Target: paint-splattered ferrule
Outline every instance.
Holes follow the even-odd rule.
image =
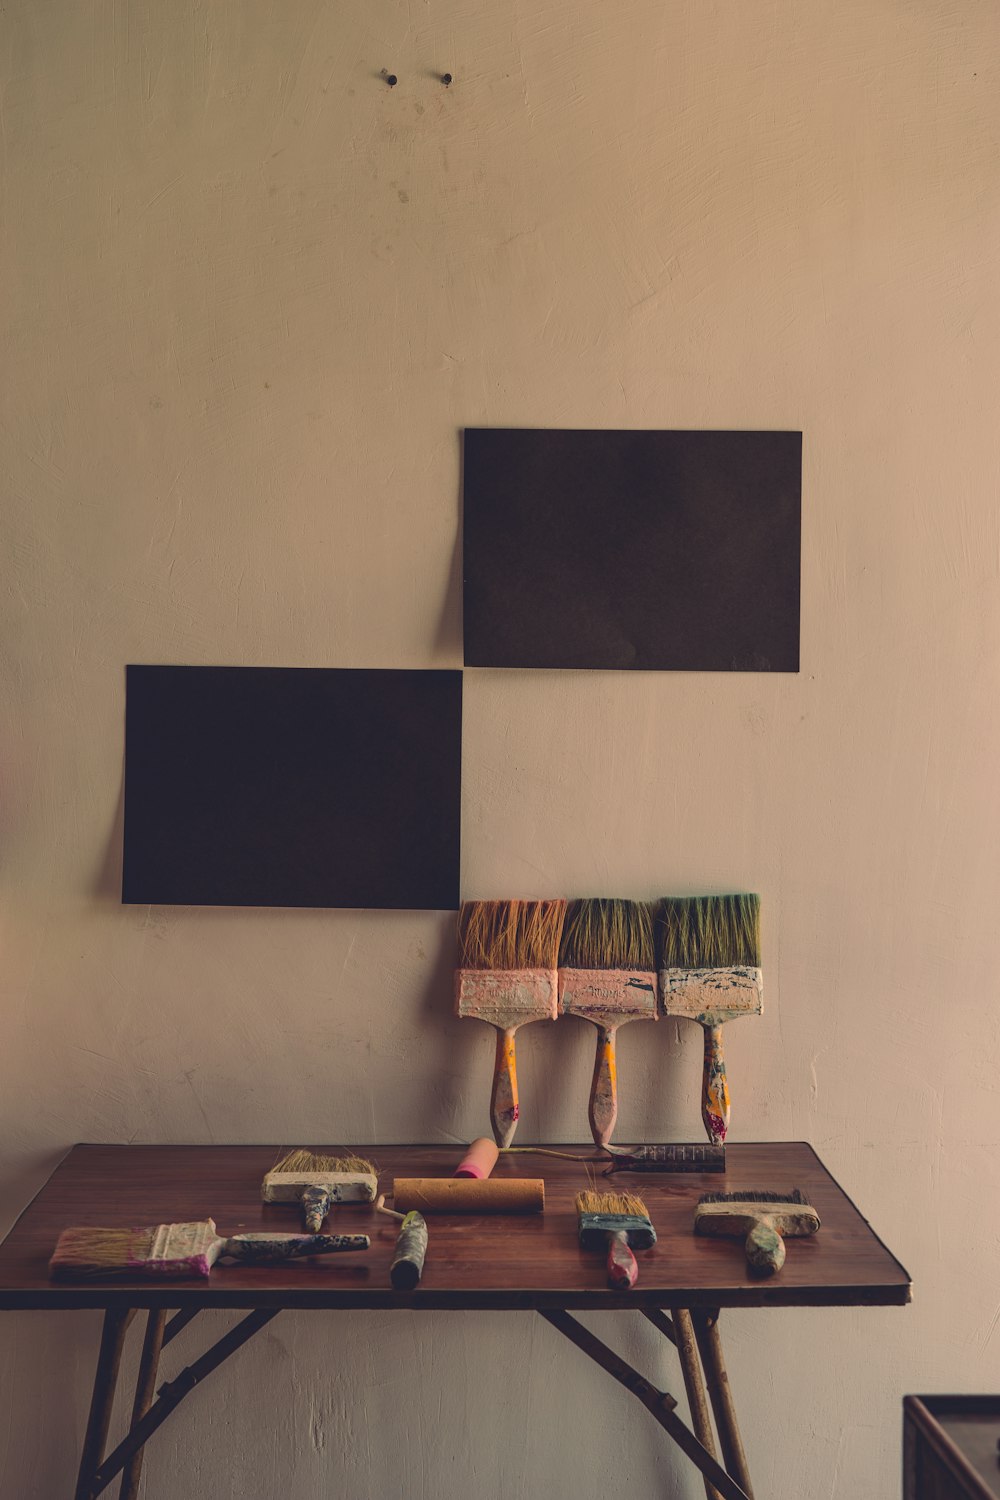
[[[455,1005],[458,1016],[477,1018],[504,1029],[537,1020],[556,1019],[558,1013],[557,992],[557,971],[552,969],[476,969],[460,968],[455,972]]]
[[[661,999],[664,1016],[686,1018],[705,1024],[717,1024],[746,1015],[760,1014],[763,1007],[761,968],[741,965],[715,968],[663,968],[659,975]]]
[[[560,1014],[575,1015],[610,1028],[631,1020],[657,1019],[657,975],[648,971],[589,969],[563,967],[558,970],[558,1001]]]

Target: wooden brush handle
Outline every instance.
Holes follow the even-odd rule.
[[[320,1186],[308,1186],[303,1189],[301,1200],[304,1228],[309,1232],[315,1234],[320,1232],[324,1221],[331,1208],[331,1195],[328,1189]]]
[[[631,1288],[636,1285],[638,1278],[638,1267],[634,1254],[629,1246],[627,1233],[623,1230],[608,1233],[608,1247],[607,1270],[609,1286],[620,1288]]]
[[[724,1145],[728,1132],[730,1117],[730,1099],[722,1047],[722,1028],[718,1025],[704,1025],[703,1093],[702,1116],[709,1139],[713,1144]]]
[[[393,1259],[390,1266],[390,1279],[393,1287],[402,1290],[411,1290],[420,1282],[429,1239],[426,1221],[421,1214],[411,1210],[405,1216],[396,1241]]]
[[[786,1254],[784,1241],[772,1223],[762,1220],[751,1229],[746,1240],[745,1249],[748,1266],[758,1275],[772,1275],[779,1271],[784,1263]]]
[[[618,1111],[615,1028],[599,1026],[594,1072],[591,1089],[588,1114],[593,1138],[598,1147],[604,1148],[609,1142],[615,1126]]]
[[[370,1237],[363,1234],[341,1235],[313,1234],[247,1233],[225,1239],[220,1255],[246,1263],[275,1262],[293,1258],[339,1252],[366,1250],[370,1247]]]
[[[497,1147],[506,1148],[512,1143],[519,1115],[515,1054],[515,1028],[498,1029],[496,1056],[490,1111],[490,1118]]]

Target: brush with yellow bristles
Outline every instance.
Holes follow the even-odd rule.
[[[644,1201],[636,1195],[587,1191],[576,1195],[576,1205],[580,1246],[586,1250],[607,1248],[607,1271],[609,1285],[620,1288],[634,1288],[638,1278],[638,1268],[633,1249],[645,1250],[655,1245],[657,1237]]]
[[[664,1015],[695,1020],[704,1028],[703,1100],[702,1115],[710,1142],[724,1145],[730,1122],[730,1099],[722,1046],[722,1025],[732,1019],[762,1012],[762,975],[760,965],[760,900],[756,894],[664,898],[657,923],[660,943],[660,985]]]
[[[567,911],[560,948],[558,981],[560,1013],[579,1016],[598,1027],[597,1048],[588,1111],[593,1140],[601,1148],[608,1147],[618,1112],[616,1045],[616,1028],[632,1020],[657,1020],[654,925],[651,909],[641,902],[597,898],[573,901]]]
[[[557,968],[560,938],[566,909],[565,899],[544,900],[488,900],[463,902],[458,921],[459,961],[455,983],[457,1015],[483,1019],[498,1031],[490,1114],[494,1138],[499,1148],[511,1146],[519,1114],[514,1033],[522,1024],[557,1017]]]
[[[377,1194],[377,1173],[372,1163],[353,1154],[341,1158],[314,1153],[303,1149],[296,1149],[285,1154],[263,1178],[262,1197],[265,1202],[299,1202],[302,1207],[304,1228],[314,1234],[319,1231],[332,1205],[340,1202],[372,1203]]]

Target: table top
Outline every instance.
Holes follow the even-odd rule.
[[[607,1160],[589,1145],[552,1148],[580,1154],[579,1162],[538,1154],[501,1157],[493,1177],[542,1177],[545,1181],[545,1213],[521,1216],[428,1215],[429,1245],[422,1282],[412,1293],[392,1290],[388,1271],[399,1224],[368,1205],[337,1205],[326,1222],[328,1231],[369,1233],[370,1251],[261,1266],[217,1265],[207,1280],[51,1283],[46,1266],[60,1232],[70,1226],[128,1227],[212,1217],[223,1235],[254,1230],[299,1230],[299,1207],[261,1202],[261,1181],[285,1149],[279,1146],[77,1145],[64,1158],[0,1246],[0,1309],[140,1307],[506,1309],[856,1305],[902,1305],[910,1299],[910,1279],[806,1142],[729,1144],[726,1174],[602,1173]],[[777,1275],[762,1281],[748,1275],[741,1241],[694,1236],[693,1209],[702,1194],[764,1188],[781,1192],[803,1189],[823,1222],[818,1235],[787,1240],[787,1262]],[[635,1193],[644,1199],[659,1237],[655,1248],[638,1254],[638,1287],[624,1292],[607,1287],[604,1254],[579,1248],[575,1194],[596,1184],[597,1190]],[[390,1193],[395,1176],[451,1176],[462,1155],[461,1146],[315,1145],[311,1148],[329,1155],[359,1154],[377,1165],[380,1189]]]

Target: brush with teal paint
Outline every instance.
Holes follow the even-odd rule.
[[[704,1028],[703,1119],[710,1142],[725,1143],[730,1121],[730,1099],[722,1046],[722,1025],[733,1019],[762,1012],[762,978],[760,964],[760,903],[757,894],[734,894],[713,896],[663,898],[658,915],[658,934],[660,950],[660,988],[664,1015],[695,1020]]]
[[[606,1149],[614,1128],[618,1109],[616,1047],[617,1027],[633,1020],[657,1020],[654,925],[650,907],[638,901],[596,898],[572,901],[567,910],[559,951],[558,991],[560,1013],[579,1016],[597,1026],[597,1047],[588,1114],[595,1144]]]

